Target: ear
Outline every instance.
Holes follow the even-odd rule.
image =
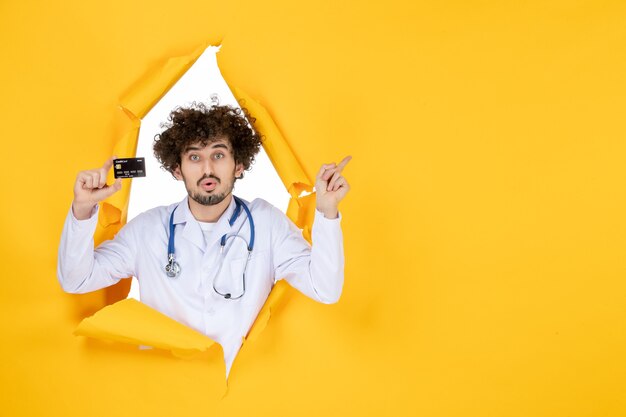
[[[180,165],[178,165],[172,172],[173,176],[178,180],[183,180],[182,175],[180,168]]]
[[[237,165],[236,163],[235,177],[237,178],[241,177],[244,171],[244,166],[242,163],[238,163]]]

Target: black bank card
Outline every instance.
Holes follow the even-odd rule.
[[[123,159],[115,159],[113,162],[114,174],[114,178],[129,178],[144,177],[146,176],[145,169],[145,158],[125,158]]]

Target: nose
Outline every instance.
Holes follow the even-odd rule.
[[[210,175],[214,174],[213,173],[213,164],[210,158],[206,158],[203,163],[202,170],[203,170],[203,174]]]

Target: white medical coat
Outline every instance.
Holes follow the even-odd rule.
[[[133,276],[138,278],[141,301],[175,320],[201,332],[222,346],[228,373],[245,337],[267,298],[276,280],[283,279],[309,297],[323,303],[336,303],[342,292],[344,264],[342,231],[340,225],[341,215],[336,219],[328,219],[316,209],[312,232],[313,247],[302,237],[302,233],[285,214],[261,198],[246,203],[253,217],[256,233],[254,248],[247,268],[245,295],[237,300],[228,300],[214,292],[213,285],[222,293],[230,293],[235,297],[242,293],[242,277],[247,251],[241,239],[228,239],[222,261],[220,253],[220,240],[223,235],[237,234],[250,241],[250,225],[243,209],[231,228],[229,221],[235,208],[234,198],[206,240],[199,224],[190,211],[187,197],[180,203],[153,208],[139,215],[126,224],[113,239],[102,243],[94,250],[93,236],[97,223],[98,206],[87,220],[76,220],[70,207],[63,230],[58,257],[58,277],[63,289],[70,293],[85,293],[115,284],[122,278]],[[172,210],[178,206],[174,215],[176,258],[181,267],[181,274],[176,278],[168,278],[164,271],[168,256],[169,221]],[[218,277],[219,262],[224,263]]]

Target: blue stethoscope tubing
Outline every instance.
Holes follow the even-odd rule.
[[[246,213],[247,219],[250,225],[250,240],[247,244],[248,255],[244,269],[243,276],[243,291],[239,296],[234,297],[229,293],[222,293],[218,291],[213,282],[213,288],[215,292],[227,299],[235,300],[241,298],[245,293],[245,276],[249,259],[250,259],[254,246],[255,238],[255,230],[254,221],[250,211],[246,204],[239,198],[233,195],[236,205],[235,209],[229,221],[231,228],[241,212],[242,207]],[[165,268],[166,275],[171,278],[175,278],[180,275],[181,269],[175,258],[175,226],[173,220],[175,211],[178,207],[177,205],[170,215],[169,226],[168,257],[168,262]],[[227,233],[221,237],[220,244],[220,254],[224,254],[223,253],[227,238]],[[229,238],[239,237],[245,241],[246,240],[237,235],[230,235]],[[221,269],[221,263],[217,274]]]

